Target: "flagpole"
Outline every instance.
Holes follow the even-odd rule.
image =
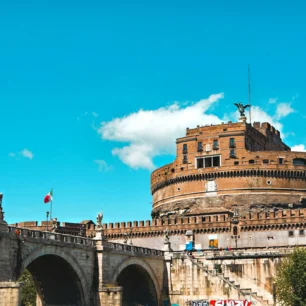
[[[51,199],[50,208],[50,219],[52,222],[52,201]]]

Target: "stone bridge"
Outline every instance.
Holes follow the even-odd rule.
[[[38,231],[12,227],[2,223],[0,227],[0,306],[15,306],[20,305],[20,298],[22,286],[17,280],[25,268],[31,273],[38,293],[37,298],[37,305],[84,305],[88,306],[101,305],[128,305],[133,303],[141,305],[161,305],[166,293],[166,276],[163,251],[123,244],[106,242],[101,233],[94,239],[49,232]]]

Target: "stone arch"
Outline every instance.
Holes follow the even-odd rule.
[[[123,270],[128,267],[134,265],[142,267],[149,275],[154,285],[157,298],[158,302],[158,306],[160,304],[161,298],[160,294],[162,289],[162,285],[159,285],[158,280],[153,269],[151,267],[145,260],[138,258],[133,257],[129,257],[122,261],[117,267],[113,275],[112,280],[112,284],[116,283],[117,279]]]
[[[68,263],[73,270],[76,274],[80,283],[81,305],[90,305],[90,285],[87,281],[87,276],[86,274],[78,263],[76,259],[70,254],[61,250],[55,246],[47,245],[39,248],[27,254],[22,261],[20,271],[21,272],[34,262],[36,260],[45,256],[51,256],[58,257]]]

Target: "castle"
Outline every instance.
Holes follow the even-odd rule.
[[[306,245],[306,152],[294,152],[282,141],[279,131],[266,122],[249,124],[243,115],[239,121],[186,129],[186,135],[176,140],[176,158],[173,162],[155,170],[151,175],[151,191],[153,199],[151,220],[103,224],[103,235],[108,241],[164,250],[168,274],[169,294],[171,303],[183,304],[195,300],[203,300],[218,296],[222,298],[240,298],[245,295],[245,290],[261,292],[261,296],[257,295],[257,303],[265,305],[275,305],[272,276],[274,267],[290,248],[297,245]],[[57,224],[57,231],[79,234],[82,230],[88,236],[95,236],[95,223],[89,220],[78,224]],[[39,228],[36,222],[22,222],[15,225],[20,227]],[[194,252],[188,264],[181,255],[186,249]],[[249,285],[247,289],[241,289],[244,283]],[[199,270],[204,270],[204,274],[200,277]],[[46,227],[46,221],[41,226]],[[212,279],[217,275],[217,281]],[[254,281],[249,281],[254,276]]]

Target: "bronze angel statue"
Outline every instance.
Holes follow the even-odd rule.
[[[245,117],[245,109],[247,108],[251,106],[249,104],[245,105],[244,105],[241,103],[234,103],[234,105],[236,105],[240,114],[241,117]]]

